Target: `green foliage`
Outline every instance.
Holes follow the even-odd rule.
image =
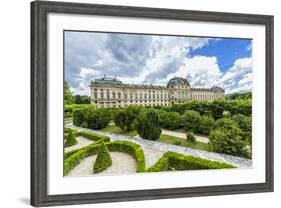
[[[193,132],[187,132],[186,135],[187,141],[192,143],[196,143],[196,140],[194,135]]]
[[[248,92],[244,93],[235,93],[227,95],[226,94],[226,99],[233,100],[248,99],[252,99],[252,94],[251,92]]]
[[[66,139],[65,137],[66,140],[64,146],[65,147],[69,147],[77,144],[78,143],[73,133],[73,131],[71,131],[67,134],[66,135]]]
[[[167,151],[169,152],[164,153],[162,157],[151,167],[147,169],[147,172],[155,172],[171,170],[190,170],[209,169],[216,169],[231,168],[235,168],[235,167],[229,164],[213,161],[208,160],[197,157],[189,156],[173,152]]]
[[[106,109],[89,109],[89,111],[88,115],[86,119],[88,126],[88,128],[95,129],[101,129],[107,126],[109,123],[111,119],[111,117],[110,112]]]
[[[96,160],[93,167],[93,171],[94,173],[98,173],[103,171],[105,170],[112,165],[112,160],[109,152],[107,148],[103,142],[101,145],[100,143],[99,149],[98,151]]]
[[[182,117],[182,125],[184,126],[185,130],[194,132],[198,132],[201,119],[201,118],[200,114],[196,111],[192,110],[186,110]]]
[[[232,100],[228,101],[228,105],[226,110],[228,110],[229,111],[231,115],[240,114],[242,114],[246,116],[251,116],[252,114],[252,100],[250,99],[242,99],[240,100]]]
[[[82,95],[75,95],[74,98],[74,103],[77,104],[90,104],[90,97],[85,95],[80,96]]]
[[[159,123],[159,117],[157,111],[153,109],[143,109],[139,114],[135,121],[135,126],[138,133],[143,139],[152,140],[158,140],[161,134],[161,129]]]
[[[248,116],[245,116],[241,114],[233,115],[231,119],[235,121],[239,126],[240,128],[243,132],[241,134],[242,138],[250,143],[251,143],[252,137],[252,117]]]
[[[200,123],[199,130],[200,133],[207,135],[209,135],[209,134],[215,123],[215,120],[210,116],[204,116],[206,115],[202,116]]]
[[[110,151],[116,151],[121,152],[132,155],[132,157],[136,160],[137,170],[135,171],[140,172],[144,172],[145,170],[145,160],[144,153],[140,145],[131,142],[125,141],[114,141],[112,142],[106,143],[107,147]]]
[[[141,106],[129,106],[124,109],[119,110],[115,113],[114,117],[114,121],[115,125],[122,129],[123,130],[129,131],[133,129],[133,125],[132,125],[134,121],[138,115],[142,108]]]
[[[91,132],[81,131],[77,133],[77,136],[82,136],[88,139],[95,141],[103,140],[103,142],[107,142],[110,141],[110,138],[107,136],[102,135]]]
[[[181,120],[181,115],[179,113],[175,112],[168,112],[161,110],[159,112],[159,122],[161,127],[164,128],[172,130],[175,129],[179,128]]]
[[[87,109],[83,108],[77,108],[73,110],[73,124],[77,126],[81,126],[81,125],[85,120],[87,116]]]
[[[73,151],[73,153],[67,157],[64,158],[66,158],[64,161],[64,175],[67,175],[74,167],[80,163],[80,161],[87,157],[92,155],[97,154],[99,147],[100,143],[95,143],[91,144],[78,150],[79,151]]]
[[[210,147],[216,152],[232,155],[236,156],[249,158],[250,157],[247,150],[246,145],[246,144],[242,139],[236,128],[227,130],[222,128],[220,129],[212,130],[209,137],[210,141]]]
[[[69,84],[66,82],[64,82],[64,104],[72,104],[74,100],[73,97],[72,92],[71,92]]]

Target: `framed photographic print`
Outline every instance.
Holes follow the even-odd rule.
[[[273,16],[149,8],[57,2],[35,1],[31,3],[31,164],[31,205],[36,206],[44,206],[169,198],[263,192],[273,191]]]

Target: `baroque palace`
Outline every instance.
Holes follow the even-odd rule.
[[[186,79],[177,77],[170,79],[166,86],[147,85],[125,84],[118,80],[114,77],[108,77],[104,75],[102,78],[91,81],[90,87],[91,89],[91,103],[96,104],[98,108],[108,108],[125,107],[130,105],[153,106],[167,106],[172,104],[186,101],[191,100],[204,100],[211,101],[218,98],[224,98],[224,89],[219,87],[205,88],[191,88],[189,83]]]

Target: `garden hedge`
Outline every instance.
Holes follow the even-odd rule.
[[[190,170],[209,169],[214,169],[231,168],[235,168],[235,167],[229,164],[213,161],[208,160],[196,157],[190,156],[185,155],[174,152],[173,152],[167,151],[169,152],[164,153],[162,157],[151,167],[146,170],[148,172],[155,172],[166,171],[170,169],[179,170]]]
[[[78,143],[74,135],[73,131],[70,131],[69,133],[65,135],[65,138],[66,140],[64,144],[64,147],[69,147],[77,144]]]
[[[140,145],[127,141],[115,141],[111,142],[105,143],[109,151],[116,151],[126,153],[131,155],[136,161],[137,168],[136,169],[137,172],[144,172],[145,170],[145,158],[144,153]]]
[[[82,136],[86,138],[94,141],[103,140],[103,142],[108,142],[110,141],[110,137],[94,133],[93,132],[79,131],[77,134],[77,136]]]

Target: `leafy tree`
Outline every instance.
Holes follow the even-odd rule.
[[[184,126],[185,130],[194,132],[198,132],[201,118],[200,114],[196,111],[192,110],[186,110],[182,117],[182,125]]]
[[[218,120],[217,120],[214,125],[213,129],[218,129],[226,131],[229,131],[235,129],[235,131],[237,131],[240,135],[241,131],[241,130],[236,122],[229,118],[222,118]]]
[[[159,114],[159,122],[161,127],[169,129],[175,129],[179,128],[179,127],[181,120],[181,115],[179,113],[175,112],[169,112],[161,111],[160,109]]]
[[[133,129],[133,123],[136,118],[141,110],[143,108],[140,106],[129,106],[125,108],[126,109],[119,110],[115,113],[114,118],[114,123],[120,128],[128,131]]]
[[[103,142],[99,147],[96,160],[93,167],[93,171],[94,173],[98,173],[103,171],[105,170],[112,165],[112,160],[109,152],[107,148]]]
[[[217,152],[236,156],[249,158],[250,156],[246,147],[245,143],[242,139],[240,135],[240,132],[235,129],[235,128],[228,131],[224,129],[220,129],[212,130],[209,137],[210,141],[209,145],[213,150],[213,151]]]
[[[74,98],[74,103],[77,104],[90,104],[90,97],[85,95],[81,96],[82,95],[75,95]]]
[[[226,99],[234,100],[239,99],[252,99],[252,92],[246,92],[244,93],[235,93],[227,95],[226,94]]]
[[[210,110],[212,111],[212,115],[214,119],[218,119],[223,117],[223,112],[227,109],[228,103],[223,99],[217,99],[210,103]]]
[[[161,134],[161,129],[159,123],[159,117],[157,111],[153,109],[143,109],[139,114],[134,123],[134,127],[135,126],[138,133],[143,139],[152,140],[158,140]]]
[[[251,143],[252,137],[252,117],[248,116],[245,116],[241,114],[237,114],[237,115],[232,116],[232,120],[234,120],[239,126],[242,131],[241,135],[243,139]]]
[[[111,119],[111,117],[110,112],[106,109],[89,109],[89,112],[87,116],[87,120],[88,128],[95,129],[99,129],[103,128],[107,126]]]
[[[203,116],[202,117],[200,123],[199,132],[203,134],[209,135],[209,134],[215,123],[215,120],[210,116],[205,116],[207,115]]]
[[[64,82],[64,104],[72,104],[74,101],[74,99],[71,91],[70,88],[69,84],[66,82]]]

